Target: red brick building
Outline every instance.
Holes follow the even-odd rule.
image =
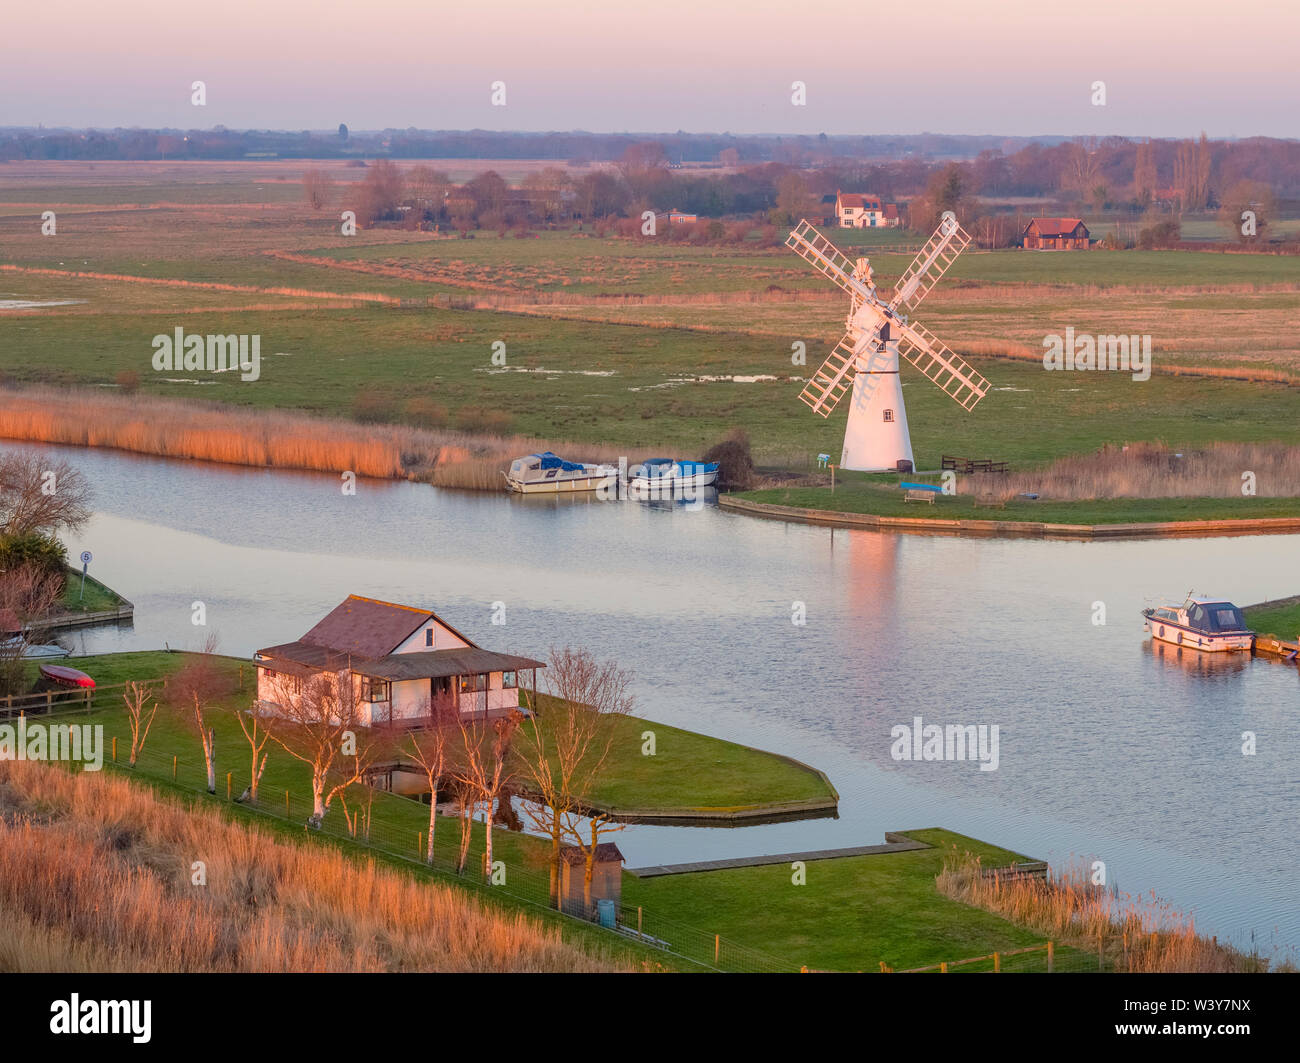
[[[1089,231],[1080,218],[1034,218],[1027,225],[1022,235],[1022,246],[1027,249],[1089,249],[1091,242]]]

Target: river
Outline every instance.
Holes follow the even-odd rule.
[[[219,634],[221,652],[239,655],[296,638],[349,593],[427,606],[488,648],[542,656],[551,645],[582,646],[633,669],[640,715],[792,756],[825,770],[842,795],[839,818],[729,829],[631,827],[616,837],[631,866],[877,843],[886,831],[940,825],[1052,861],[1101,860],[1121,892],[1150,892],[1195,915],[1198,929],[1270,954],[1300,945],[1299,668],[1262,660],[1211,661],[1162,651],[1144,637],[1139,609],[1197,589],[1247,604],[1300,591],[1300,536],[1075,543],[890,534],[787,524],[704,508],[450,492],[407,482],[359,481],[355,495],[343,495],[338,477],[192,463],[73,448],[41,447],[72,460],[92,482],[97,514],[68,551],[93,550],[91,573],[136,602],[134,625],[81,630],[63,640],[78,652],[201,646],[209,630]],[[889,731],[919,715],[926,723],[999,725],[998,770],[982,772],[976,762],[894,761]],[[206,603],[207,629],[190,623],[195,601]],[[1258,735],[1255,756],[1242,755],[1244,731]],[[492,626],[493,603],[504,603],[505,626]]]

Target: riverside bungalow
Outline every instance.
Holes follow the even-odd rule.
[[[1022,246],[1027,249],[1051,249],[1055,250],[1088,249],[1091,243],[1089,231],[1080,218],[1033,218],[1026,226],[1022,234]]]
[[[518,708],[521,677],[536,694],[536,672],[546,664],[533,659],[484,649],[429,610],[351,595],[297,641],[261,649],[254,654],[260,704],[273,714],[279,707],[276,700],[287,683],[291,690],[310,677],[330,673],[351,678],[363,726],[419,727],[428,724],[435,699],[451,697],[463,717],[496,718]]]

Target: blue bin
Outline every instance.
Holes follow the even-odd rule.
[[[597,901],[597,913],[599,925],[606,928],[614,929],[616,925],[616,910],[614,902],[609,899],[601,899]]]

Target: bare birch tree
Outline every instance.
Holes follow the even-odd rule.
[[[430,813],[425,855],[426,862],[432,866],[434,859],[434,846],[437,812],[437,792],[447,772],[447,755],[452,723],[456,717],[455,696],[449,691],[432,698],[428,703],[428,724],[424,729],[409,731],[403,748],[423,770],[430,792]]]
[[[524,775],[534,800],[525,805],[526,814],[537,829],[551,838],[551,904],[558,908],[560,900],[561,848],[565,836],[575,836],[571,827],[579,817],[591,811],[591,798],[602,776],[622,718],[631,715],[634,699],[628,689],[631,675],[613,662],[598,663],[589,651],[567,648],[552,651],[545,677],[547,696],[545,703],[534,707],[535,717],[521,728],[521,750]]]
[[[238,799],[240,802],[247,801],[257,805],[261,777],[265,769],[268,755],[266,750],[272,739],[273,717],[268,713],[264,712],[255,698],[248,710],[236,708],[234,715],[250,747],[250,779],[248,785]]]
[[[310,767],[313,810],[306,826],[319,829],[335,797],[351,786],[363,781],[378,752],[378,744],[362,725],[361,706],[349,670],[321,673],[299,680],[279,676],[272,687],[285,723],[272,730],[272,739],[288,753]]]
[[[462,716],[459,720],[461,738],[460,765],[455,775],[469,800],[471,812],[468,823],[462,819],[461,871],[464,866],[469,825],[472,821],[472,810],[482,804],[485,822],[484,877],[490,881],[493,865],[493,824],[496,813],[496,802],[512,777],[514,771],[511,755],[511,742],[523,718],[517,711],[491,721],[480,719],[467,721]],[[462,817],[466,809],[462,806]]]
[[[129,681],[123,694],[131,737],[131,747],[129,759],[129,766],[134,767],[143,748],[153,721],[158,711],[158,705],[149,684],[136,681]]]

